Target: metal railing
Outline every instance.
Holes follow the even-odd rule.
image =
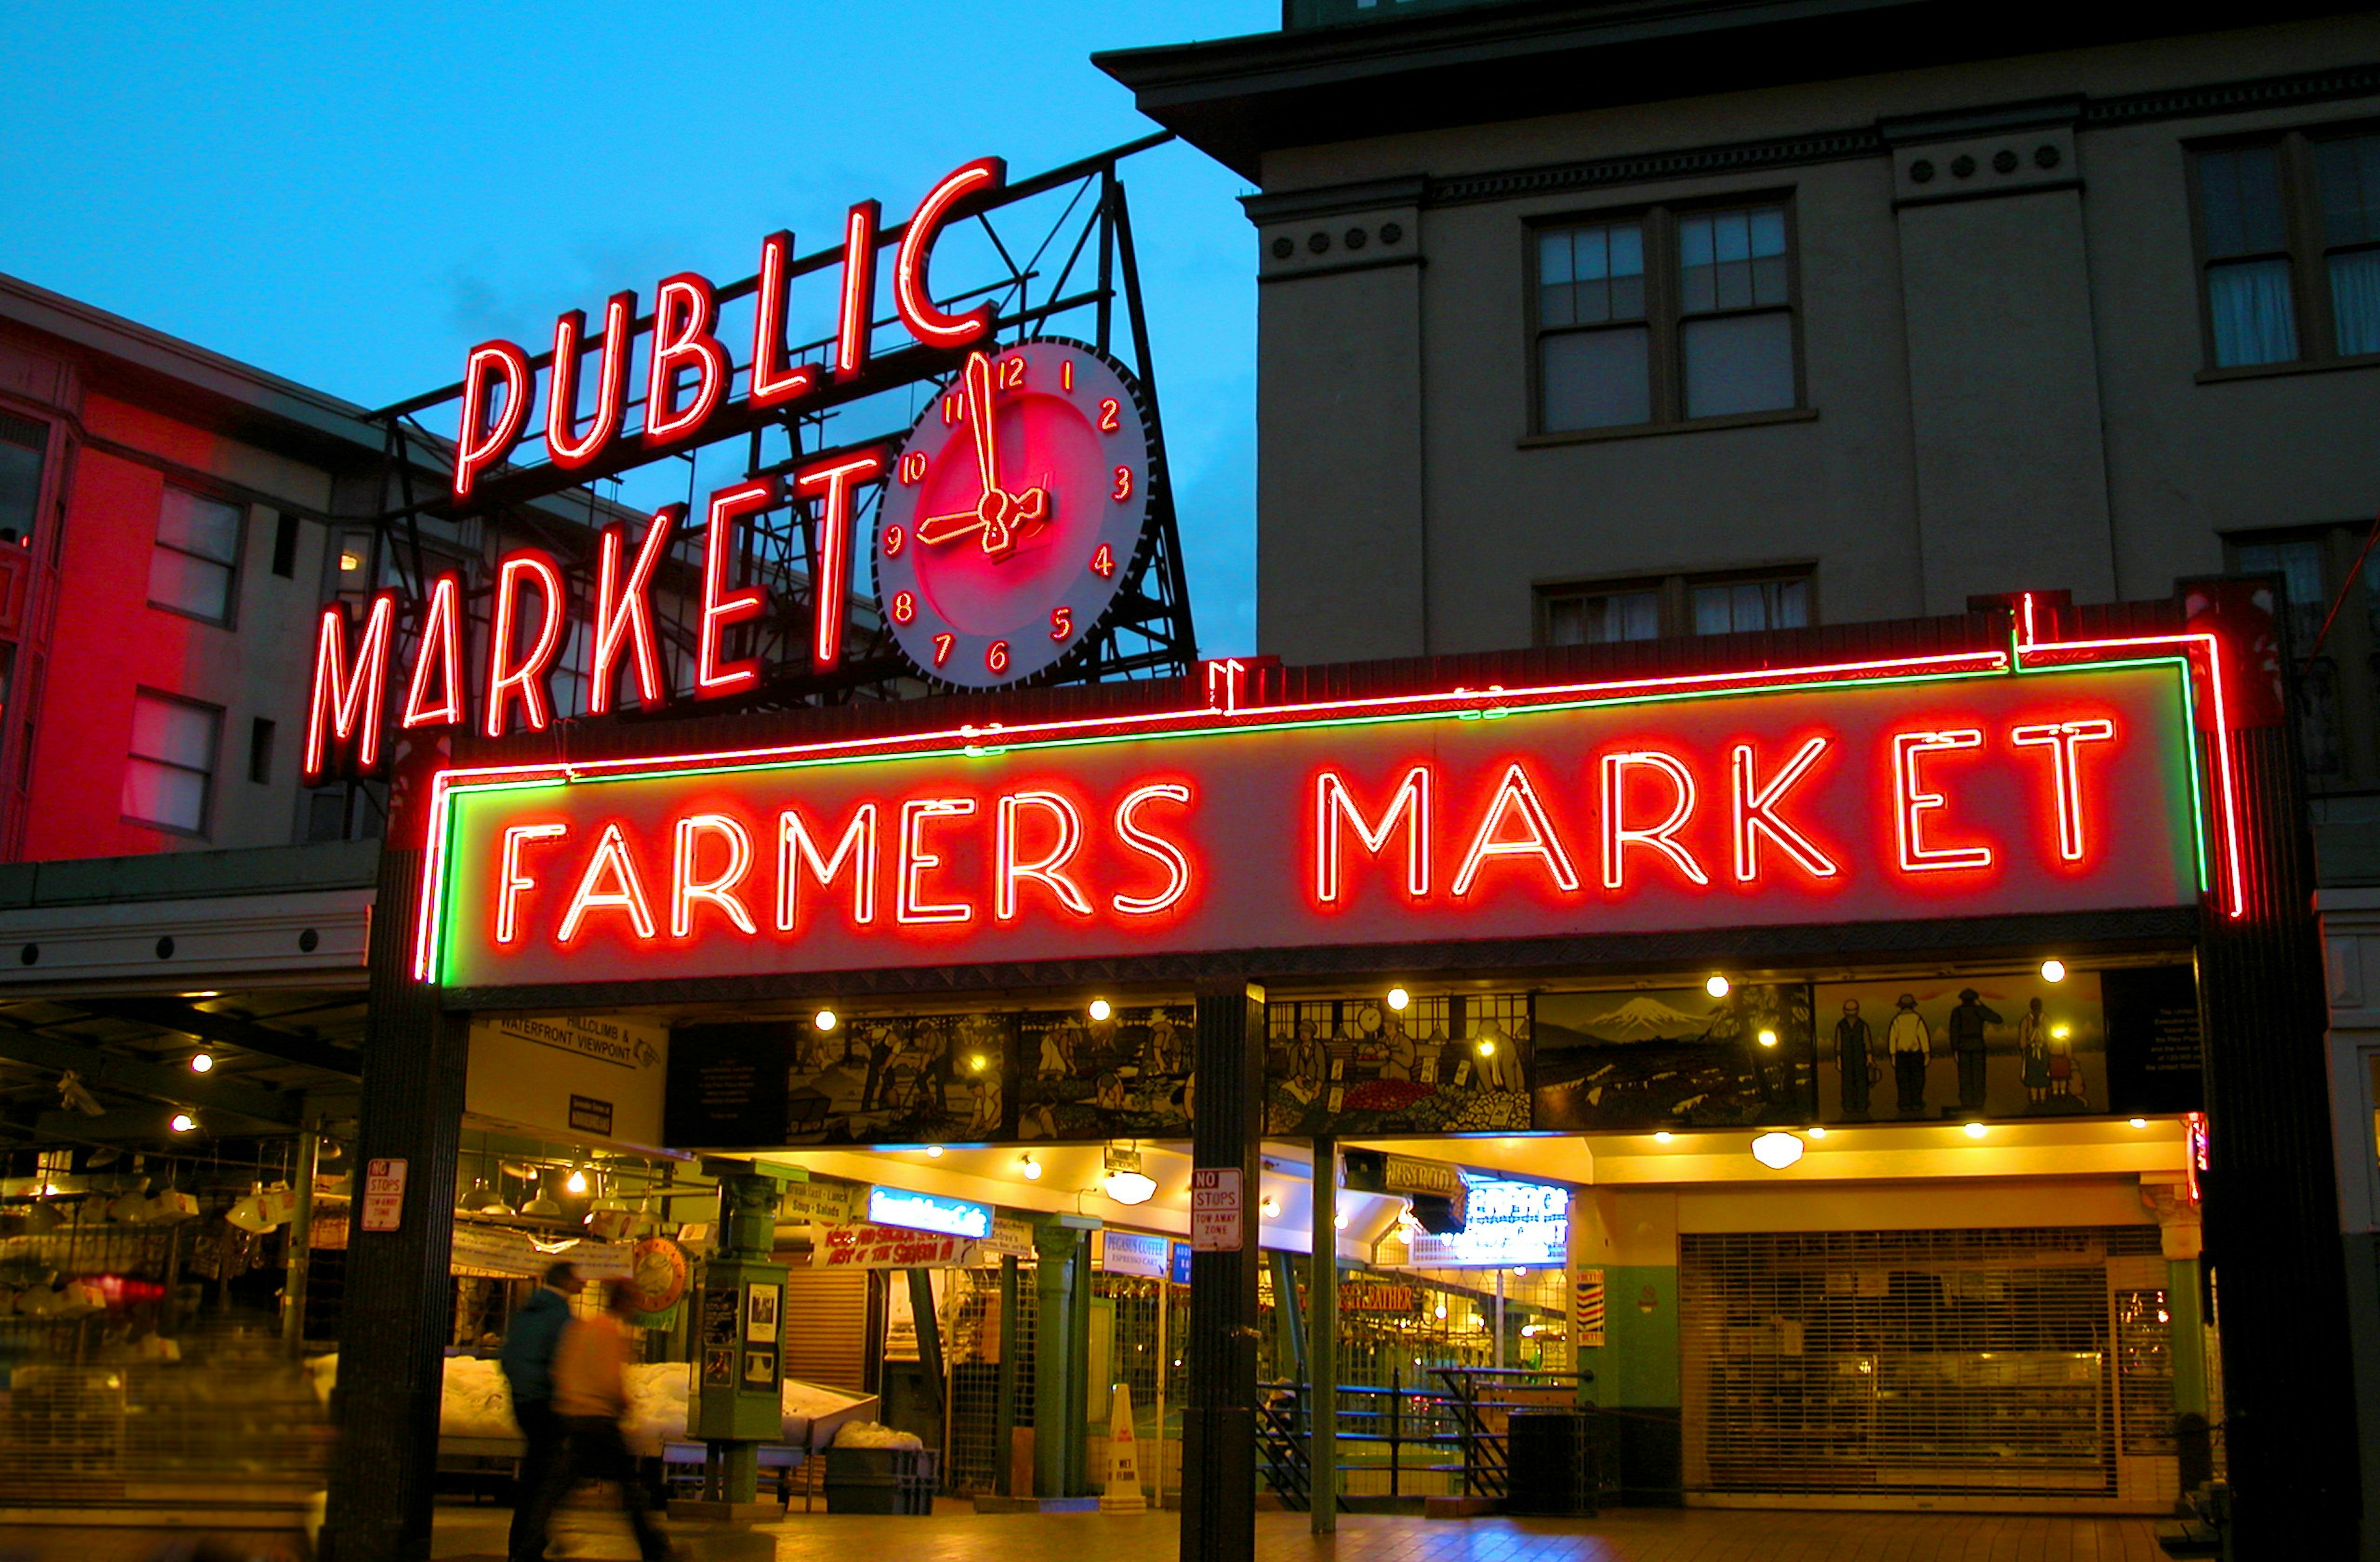
[[[1590,1373],[1518,1369],[1442,1367],[1432,1370],[1441,1387],[1403,1385],[1402,1373],[1392,1373],[1390,1385],[1341,1385],[1338,1389],[1336,1489],[1342,1510],[1353,1495],[1347,1489],[1347,1475],[1386,1473],[1388,1498],[1439,1495],[1497,1499],[1509,1495],[1509,1417],[1513,1410],[1574,1407]],[[1309,1384],[1281,1379],[1259,1385],[1258,1461],[1265,1483],[1291,1509],[1306,1510],[1312,1502],[1311,1435],[1314,1429]],[[1460,1478],[1456,1492],[1407,1492],[1408,1476],[1437,1477],[1424,1483],[1434,1486]]]

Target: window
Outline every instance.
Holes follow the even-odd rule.
[[[230,622],[241,519],[238,506],[169,486],[164,490],[155,544],[151,558],[149,597],[150,604],[222,625]]]
[[[2195,187],[2209,360],[2217,369],[2380,355],[2380,133],[2294,132],[2267,141],[2204,149],[2195,158]]]
[[[1788,410],[1799,404],[1790,221],[1784,203],[1771,203],[1722,209],[1656,210],[1593,224],[1539,228],[1536,235],[1535,329],[1538,432],[1550,433],[1673,423]]]
[[[252,719],[249,758],[249,778],[254,784],[270,784],[272,777],[272,764],[276,728],[276,723],[269,718],[258,717]]]
[[[128,820],[198,836],[205,834],[222,713],[216,708],[143,689],[136,694],[128,758],[122,789],[121,812]]]
[[[275,528],[271,565],[272,573],[277,577],[293,579],[300,518],[288,510],[275,512]]]
[[[36,520],[47,433],[43,423],[0,412],[0,544],[29,546]]]
[[[2316,658],[2307,661],[2331,602],[2348,578],[2369,533],[2368,524],[2361,522],[2232,537],[2230,546],[2232,567],[2241,572],[2277,575],[2285,593],[2284,622],[2288,658],[2296,674],[2301,752],[2309,787],[2319,792],[2380,787],[2380,575],[2367,562],[2352,596],[2341,607]]]
[[[1805,568],[1747,574],[1656,577],[1597,584],[1538,588],[1538,643],[1549,645],[1597,644],[1669,636],[1716,634],[1803,628],[1813,622],[1811,577]]]

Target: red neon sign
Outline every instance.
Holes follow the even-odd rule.
[[[793,235],[780,230],[761,239],[751,356],[745,371],[747,403],[761,409],[790,405],[817,389],[828,375],[843,384],[861,378],[869,363],[881,207],[871,199],[853,205],[846,219],[834,341],[823,363],[792,361],[786,341]],[[653,451],[695,441],[727,399],[736,367],[718,336],[718,292],[703,275],[686,271],[659,281],[649,324],[644,426],[632,436]],[[592,415],[582,429],[577,402],[588,327],[584,311],[558,315],[545,391],[545,444],[553,464],[571,470],[594,463],[625,437],[630,363],[639,331],[634,291],[621,291],[606,302]],[[999,193],[1006,182],[1002,160],[984,157],[956,168],[930,188],[900,232],[893,265],[893,302],[899,318],[918,344],[944,352],[960,350],[988,337],[998,311],[990,300],[953,313],[933,300],[928,278],[933,249],[948,222]],[[504,463],[528,430],[539,376],[527,351],[512,342],[497,340],[478,345],[467,355],[452,488],[457,501],[472,498],[481,476]]]
[[[685,758],[503,768],[444,776],[420,967],[466,986],[1410,942],[1594,934],[1725,925],[1865,921],[2185,905],[2202,891],[2203,847],[2228,828],[2218,807],[2203,832],[2187,666],[2178,658],[2016,673],[2008,652],[1736,676],[1769,684],[1730,695],[1717,677],[1222,712],[1209,709]],[[2066,735],[2082,758],[2046,785],[2044,729]]]

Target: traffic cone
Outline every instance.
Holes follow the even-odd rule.
[[[1128,1388],[1123,1383],[1114,1385],[1108,1451],[1106,1489],[1099,1503],[1102,1513],[1143,1513],[1147,1508],[1138,1469],[1137,1447]]]

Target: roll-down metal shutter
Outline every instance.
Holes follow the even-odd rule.
[[[2169,1368],[2163,1348],[2162,1296],[2155,1227],[1683,1235],[1681,1243],[1680,1306],[1684,1483],[1689,1493],[2017,1497],[2129,1499],[2165,1483],[2142,1460],[2170,1461],[2169,1388],[2144,1380]]]
[[[856,1393],[867,1392],[868,1275],[865,1270],[793,1269],[788,1272],[783,1316],[783,1374],[788,1377]]]

